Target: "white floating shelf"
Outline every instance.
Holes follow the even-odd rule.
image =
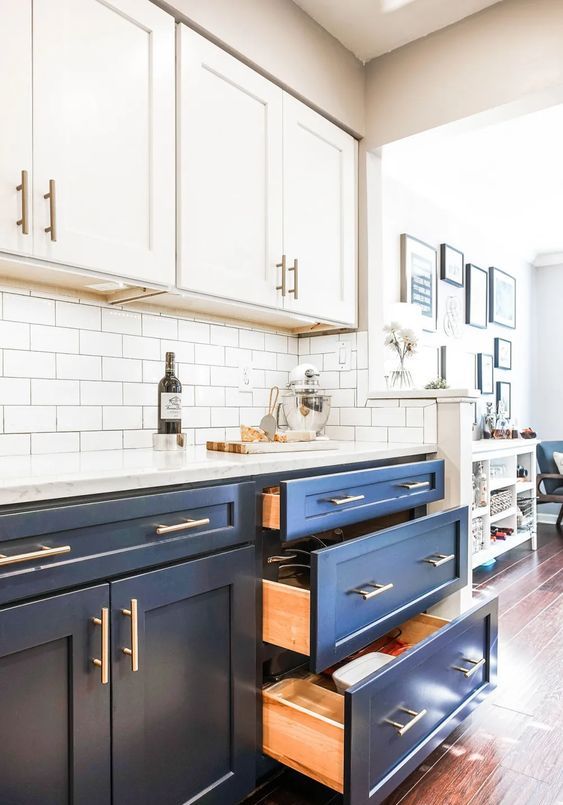
[[[472,510],[472,518],[476,518],[485,516],[488,514],[489,510],[488,506],[484,506],[486,507],[482,507]]]
[[[490,515],[490,523],[493,524],[501,520],[503,520],[515,515],[516,515],[517,511],[514,506],[499,513]]]
[[[532,539],[533,533],[527,530],[522,530],[516,532],[505,540],[493,543],[487,548],[474,554],[472,558],[472,564],[473,570],[488,561],[522,544],[527,541]]]
[[[515,486],[517,482],[514,478],[510,478],[492,477],[490,483],[490,491],[494,491],[502,488],[506,488],[511,486]]]

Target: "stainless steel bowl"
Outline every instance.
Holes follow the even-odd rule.
[[[293,430],[313,430],[318,434],[324,427],[328,419],[331,408],[331,396],[317,393],[303,392],[294,392],[284,395],[282,402],[282,408],[289,427]]]

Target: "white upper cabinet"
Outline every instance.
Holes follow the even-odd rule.
[[[35,227],[35,256],[138,280],[171,285],[175,278],[175,26],[173,18],[147,0],[33,0],[33,208]]]
[[[297,268],[288,272],[286,304],[287,309],[320,319],[355,325],[357,317],[357,262],[356,179],[357,145],[354,138],[294,98],[284,92],[283,125],[284,178],[283,204],[284,248],[289,269],[297,259]]]
[[[281,303],[281,293],[275,289],[281,281],[281,271],[275,268],[282,255],[282,90],[248,67],[184,25],[180,25],[178,33],[179,78],[178,97],[178,252],[178,284],[181,288],[214,296],[273,307]]]
[[[32,254],[33,238],[31,215],[32,145],[32,55],[31,0],[0,0],[0,207],[0,251]]]

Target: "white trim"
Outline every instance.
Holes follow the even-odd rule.
[[[545,513],[537,515],[537,523],[550,524],[555,525],[557,521],[557,514]]]

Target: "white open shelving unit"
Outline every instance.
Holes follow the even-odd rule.
[[[515,547],[529,541],[532,550],[537,549],[536,474],[536,447],[538,440],[489,440],[473,441],[472,452],[473,474],[482,473],[485,490],[484,498],[486,505],[480,506],[473,504],[470,536],[473,540],[472,568],[476,568]],[[514,532],[504,540],[491,540],[491,526],[512,528]],[[518,478],[517,467],[524,467],[528,475],[524,478]],[[482,540],[478,537],[482,525]]]

